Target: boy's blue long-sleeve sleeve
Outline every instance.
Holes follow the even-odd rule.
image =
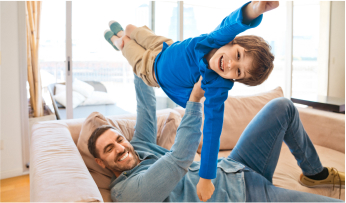
[[[222,129],[224,109],[224,102],[228,96],[228,92],[233,86],[233,80],[224,79],[211,69],[208,69],[208,61],[203,57],[214,49],[218,49],[232,41],[237,35],[246,30],[258,26],[262,20],[263,15],[260,15],[249,24],[243,24],[243,9],[249,2],[248,2],[225,18],[215,30],[208,34],[203,34],[197,37],[187,39],[183,41],[178,41],[169,46],[164,44],[163,48],[156,58],[154,65],[155,75],[159,84],[162,89],[174,102],[183,107],[185,107],[194,85],[202,75],[202,88],[205,92],[206,99],[204,103],[204,110],[205,118],[203,132],[203,145],[201,157],[201,162],[200,177],[207,179],[213,179],[216,177],[217,157],[220,144],[220,137]]]
[[[243,10],[247,4],[251,3],[249,2],[233,12],[228,16],[223,19],[221,23],[217,26],[215,30],[209,34],[210,37],[214,39],[214,43],[216,46],[220,46],[220,47],[228,43],[234,39],[239,33],[243,32],[248,29],[251,28],[257,27],[260,23],[262,21],[263,15],[258,16],[256,19],[252,20],[250,24],[244,24],[242,23],[243,19]]]
[[[217,77],[216,80],[211,83],[202,80],[202,84],[201,86],[205,93],[204,95],[206,99],[204,102],[204,116],[203,139],[203,143],[201,157],[201,164],[199,173],[200,177],[207,179],[213,179],[216,177],[217,165],[217,161],[220,143],[220,137],[223,125],[224,109],[224,103],[228,96],[228,91],[233,87],[233,82],[231,81],[227,84],[219,77]],[[202,74],[207,80],[209,75],[216,74],[210,70],[205,70],[207,71],[202,71]],[[216,82],[219,85],[215,86]]]

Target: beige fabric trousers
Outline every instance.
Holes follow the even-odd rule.
[[[156,87],[160,87],[154,77],[154,64],[156,56],[160,53],[163,47],[163,41],[170,45],[174,42],[172,40],[164,37],[155,35],[147,26],[142,26],[144,27],[139,27],[133,30],[130,37],[132,39],[126,43],[123,48],[122,52],[123,56],[127,59],[129,63],[133,68],[134,73],[139,77],[149,86]]]

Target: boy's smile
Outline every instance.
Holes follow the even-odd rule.
[[[252,67],[252,57],[246,54],[244,48],[236,44],[234,45],[228,44],[218,49],[211,51],[206,57],[209,64],[209,68],[213,70],[217,73],[222,77],[226,79],[233,79],[237,80],[238,79],[249,78],[250,76],[249,71]]]

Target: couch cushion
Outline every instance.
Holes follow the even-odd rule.
[[[249,96],[229,96],[225,102],[224,119],[223,124],[223,128],[220,139],[220,150],[226,150],[233,149],[237,142],[240,136],[248,124],[253,118],[264,106],[268,102],[275,98],[284,97],[283,92],[281,87],[278,87],[273,90],[255,95]],[[202,146],[203,142],[203,138],[202,138],[197,152],[201,153]],[[204,121],[204,113],[203,115],[203,123]],[[203,124],[202,126],[202,133],[203,131]]]
[[[310,188],[300,185],[298,181],[301,173],[302,173],[294,157],[289,150],[286,144],[283,144],[278,162],[273,178],[273,184],[279,187],[299,191],[317,194],[335,198],[339,198],[339,188],[332,189],[334,188]],[[339,171],[344,172],[345,170],[345,154],[319,145],[315,145],[316,150],[320,158],[321,162],[324,166],[333,167]],[[231,153],[231,149],[226,151],[219,151],[219,158],[226,157]],[[341,199],[345,201],[345,189],[341,189]]]
[[[104,189],[108,190],[111,178],[113,176],[112,172],[107,169],[104,169],[95,162],[94,157],[90,153],[87,146],[88,140],[94,130],[98,127],[102,125],[111,125],[113,126],[130,141],[132,139],[134,132],[135,120],[131,119],[119,119],[119,116],[111,117],[105,117],[101,114],[97,112],[93,112],[93,113],[89,115],[83,123],[81,129],[78,141],[77,142],[77,146],[83,159],[85,163],[96,183],[99,189]],[[158,130],[157,133],[157,144],[165,148],[170,149],[174,142],[176,131],[181,120],[180,114],[175,111],[171,109],[158,112],[157,119]],[[130,115],[129,118],[133,118]]]
[[[93,91],[88,98],[85,99],[80,105],[80,106],[93,105],[113,104],[115,104],[115,102],[113,96],[112,98],[110,93],[99,91]]]
[[[81,94],[86,98],[87,98],[91,95],[94,90],[94,87],[91,85],[83,81],[79,80],[76,78],[74,78],[73,85],[72,84],[73,91],[79,92]]]
[[[72,107],[75,108],[79,105],[84,102],[86,98],[81,94],[75,91],[72,92],[73,97],[73,101],[72,99],[73,104]],[[66,102],[67,104],[66,97],[66,91],[64,91],[59,93],[55,95],[54,94],[54,99],[60,104],[65,107],[66,107]]]

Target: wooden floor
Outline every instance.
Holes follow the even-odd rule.
[[[30,200],[30,186],[29,175],[24,175],[22,176],[21,176],[5,179],[0,180],[0,202],[29,202]]]

